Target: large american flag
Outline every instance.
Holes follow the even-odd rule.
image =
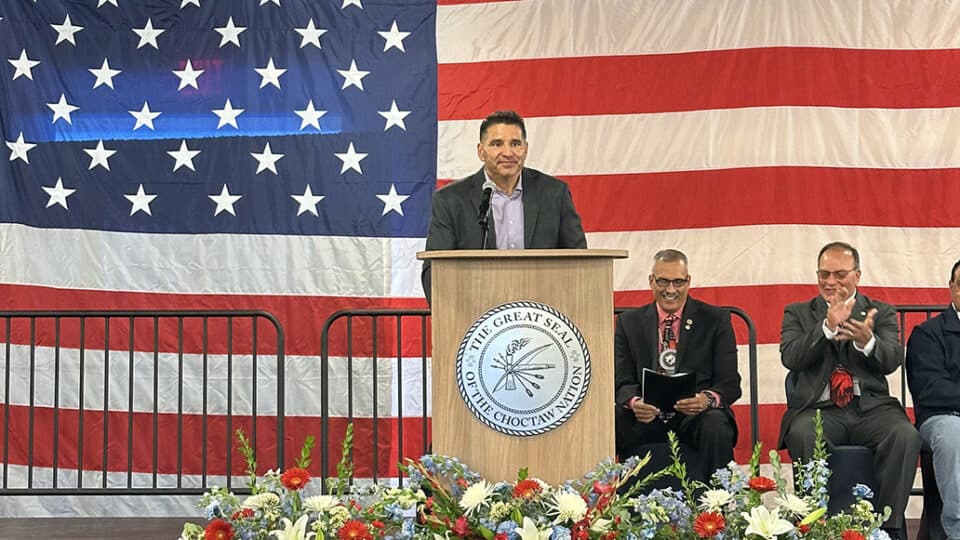
[[[826,241],[846,240],[862,250],[864,292],[892,303],[945,303],[948,266],[959,257],[960,145],[960,3],[896,1],[460,0],[6,0],[0,7],[0,125],[10,160],[0,168],[0,287],[4,308],[260,308],[278,314],[288,334],[288,415],[316,420],[317,329],[329,314],[340,308],[424,307],[415,253],[422,248],[434,185],[462,177],[479,168],[475,150],[479,120],[495,109],[514,108],[528,119],[531,165],[568,181],[592,248],[626,248],[632,258],[615,266],[616,304],[648,303],[649,256],[660,248],[677,247],[690,256],[694,296],[712,303],[741,306],[759,326],[761,439],[772,448],[784,401],[777,346],[783,305],[815,295],[815,253]],[[742,461],[749,447],[747,406],[738,405]],[[427,404],[404,394],[402,413],[416,418]]]

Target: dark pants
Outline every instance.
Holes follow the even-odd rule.
[[[617,406],[616,421],[616,450],[621,459],[640,454],[640,447],[646,444],[668,441],[667,434],[671,430],[677,434],[679,441],[692,447],[700,454],[702,461],[701,465],[708,478],[716,469],[725,467],[733,458],[733,451],[736,435],[736,429],[731,420],[722,409],[709,409],[685,421],[686,417],[678,412],[669,423],[656,419],[648,424],[637,422],[631,410]]]
[[[867,411],[861,411],[859,397],[842,409],[832,405],[820,409],[822,413],[824,437],[829,445],[859,445],[868,447],[874,451],[874,465],[879,486],[869,486],[876,491],[876,498],[873,502],[877,511],[888,505],[891,509],[891,515],[884,528],[899,528],[903,525],[904,513],[916,473],[921,441],[918,432],[908,419],[900,405],[893,403],[885,404]],[[815,443],[814,420],[816,409],[808,409],[801,412],[792,420],[785,437],[785,443],[792,460],[806,462],[812,458]]]

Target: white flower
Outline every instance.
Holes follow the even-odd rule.
[[[805,516],[810,512],[810,508],[807,502],[793,494],[788,493],[781,497],[777,497],[774,501],[780,510],[784,510],[786,514],[798,517]]]
[[[515,533],[520,536],[521,540],[547,540],[550,538],[552,531],[552,527],[542,530],[538,529],[535,522],[528,517],[524,517],[522,527],[518,527],[515,529]]]
[[[568,492],[561,489],[553,493],[553,503],[550,508],[557,513],[555,525],[569,520],[575,522],[581,520],[587,512],[587,505],[581,496],[574,492]]]
[[[478,508],[485,506],[489,504],[488,498],[493,494],[494,486],[488,483],[483,479],[467,487],[459,503],[460,507],[464,509],[466,514],[469,515]]]
[[[279,496],[273,493],[268,492],[247,497],[241,505],[243,508],[247,508],[255,510],[278,505],[280,501]]]
[[[699,509],[706,511],[711,511],[718,512],[720,511],[733,500],[733,496],[728,492],[723,490],[712,489],[706,491],[701,495]]]
[[[326,495],[314,496],[304,499],[303,505],[306,510],[322,513],[327,512],[339,504],[339,500],[337,497]]]
[[[602,534],[608,531],[611,524],[612,524],[612,520],[603,518],[599,518],[590,526],[590,530],[594,532]]]
[[[790,522],[780,518],[778,509],[771,513],[767,508],[761,505],[751,509],[749,514],[745,512],[741,514],[748,524],[746,531],[747,536],[753,534],[761,537],[767,540],[775,540],[779,535],[784,534],[790,531],[794,528]]]
[[[289,518],[281,518],[284,525],[283,531],[279,529],[270,531],[270,535],[282,540],[309,540],[315,536],[314,532],[306,532],[307,521],[310,517],[304,513],[294,524]]]

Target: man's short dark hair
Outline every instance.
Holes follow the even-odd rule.
[[[829,243],[823,246],[820,251],[817,258],[817,263],[819,268],[819,262],[823,255],[826,251],[838,250],[849,251],[852,255],[855,265],[853,270],[860,270],[860,260],[859,251],[851,245],[845,242],[840,242],[838,241]]]
[[[499,124],[514,125],[520,127],[523,139],[526,140],[527,135],[523,118],[517,112],[510,110],[501,110],[493,113],[486,117],[481,124],[479,134],[481,142],[489,126]]]
[[[956,261],[951,269],[950,278],[950,283],[955,283],[955,277],[957,282],[960,282],[960,277],[957,276],[957,271],[960,266],[960,260]]]
[[[664,249],[656,253],[653,258],[654,264],[658,261],[669,262],[673,262],[682,261],[686,266],[688,263],[687,256],[681,251],[674,249]]]

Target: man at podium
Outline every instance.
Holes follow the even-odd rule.
[[[488,116],[480,125],[477,154],[483,166],[477,173],[438,190],[433,196],[431,220],[425,250],[484,249],[527,249],[586,248],[586,241],[580,218],[575,209],[570,191],[566,183],[542,172],[524,167],[528,149],[524,120],[515,111],[497,111]],[[421,276],[424,291],[429,302],[431,291],[431,261],[425,260]]]
[[[643,307],[623,312],[617,319],[615,335],[616,449],[621,458],[645,453],[644,445],[667,441],[668,430],[677,433],[680,442],[689,445],[700,454],[701,462],[687,464],[707,476],[732,461],[737,429],[731,405],[741,397],[741,378],[738,371],[736,342],[728,311],[689,297],[691,277],[688,272],[686,255],[677,250],[667,249],[655,254],[649,281],[655,301]],[[644,370],[662,385],[671,378],[690,374],[690,388],[664,400],[658,406],[650,402],[656,388],[644,388]]]

